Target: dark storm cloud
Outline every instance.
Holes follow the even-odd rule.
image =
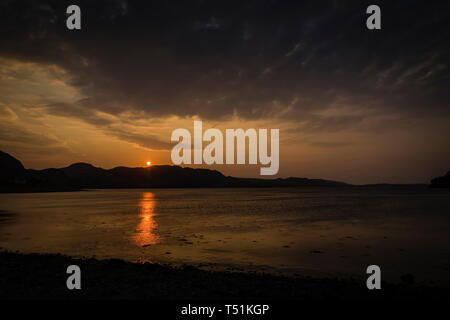
[[[153,136],[149,134],[145,134],[134,133],[118,128],[109,127],[107,130],[108,133],[122,140],[137,144],[146,148],[154,150],[170,150],[173,146],[171,143],[164,142]]]
[[[377,1],[382,9],[382,30],[370,31],[365,28],[366,8],[371,3],[363,1],[259,1],[6,1],[2,1],[0,7],[0,56],[61,66],[71,74],[71,83],[87,97],[74,106],[66,107],[57,102],[49,105],[49,112],[83,118],[89,122],[101,121],[92,116],[94,109],[117,115],[125,111],[143,112],[155,116],[175,114],[181,116],[199,115],[204,118],[217,119],[236,114],[245,118],[285,117],[290,120],[308,120],[311,128],[339,129],[357,124],[373,114],[394,113],[434,116],[448,114],[450,53],[449,29],[450,7],[447,1]],[[339,102],[357,108],[372,110],[365,115],[348,115],[317,118],[316,112],[330,107]],[[68,31],[65,26],[65,8],[72,3],[80,5],[82,12],[82,31]],[[290,105],[289,113],[282,111]]]
[[[89,108],[84,106],[82,99],[78,104],[74,104],[59,102],[54,103],[46,105],[46,111],[51,114],[59,116],[63,116],[71,118],[78,118],[96,126],[105,126],[111,124],[113,120],[106,119],[99,116],[95,114],[94,108]]]

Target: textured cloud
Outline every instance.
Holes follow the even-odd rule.
[[[3,5],[0,15],[1,38],[0,55],[57,66],[67,71],[71,77],[69,82],[85,96],[76,107],[91,111],[82,113],[91,121],[90,112],[94,110],[115,114],[126,111],[142,111],[151,116],[171,115],[186,116],[198,115],[203,118],[218,119],[235,115],[246,118],[284,116],[317,122],[311,111],[327,108],[344,97],[349,104],[365,108],[377,107],[387,112],[395,111],[429,114],[430,108],[437,114],[448,113],[449,64],[448,29],[443,27],[450,11],[446,2],[383,2],[383,29],[379,32],[369,32],[365,27],[365,4],[345,1],[301,2],[266,1],[234,2],[175,1],[170,3],[126,1],[79,1],[83,16],[83,30],[69,33],[65,28],[65,1],[34,2],[14,1]],[[353,125],[351,119],[345,117],[335,122],[325,121],[323,125]],[[58,113],[54,104],[51,111]]]

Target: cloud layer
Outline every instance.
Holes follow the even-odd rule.
[[[0,54],[22,60],[58,65],[71,75],[70,83],[81,91],[85,98],[63,109],[78,112],[82,108],[116,114],[128,110],[143,111],[152,116],[170,115],[187,116],[198,115],[203,118],[218,119],[235,114],[245,118],[283,116],[307,119],[314,110],[323,110],[337,103],[344,103],[357,108],[377,108],[389,111],[428,113],[448,113],[450,53],[447,29],[444,24],[449,17],[448,3],[440,2],[399,1],[394,4],[382,3],[382,31],[370,32],[365,27],[365,4],[346,1],[250,1],[246,2],[220,1],[171,1],[166,3],[147,1],[79,1],[82,12],[82,31],[69,32],[65,27],[65,1],[14,1],[4,3],[0,15],[1,42]],[[352,119],[344,116],[343,123],[360,121],[359,116]],[[330,121],[325,126],[342,125],[337,121]]]

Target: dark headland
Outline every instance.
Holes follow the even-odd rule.
[[[430,185],[431,187],[440,188],[450,188],[450,170],[447,174],[441,177],[437,177],[431,180],[431,184]]]

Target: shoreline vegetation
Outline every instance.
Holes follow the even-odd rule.
[[[0,299],[36,299],[40,300],[53,299],[137,299],[170,300],[204,299],[208,300],[223,299],[307,300],[430,300],[450,300],[449,287],[416,285],[407,281],[397,284],[382,282],[382,290],[367,290],[364,279],[322,278],[299,276],[280,276],[268,274],[219,271],[205,271],[189,265],[184,265],[178,268],[159,264],[127,262],[119,259],[98,260],[94,258],[75,259],[61,254],[28,254],[0,251]],[[81,290],[68,290],[66,286],[67,275],[66,268],[70,265],[78,265],[81,269]]]

